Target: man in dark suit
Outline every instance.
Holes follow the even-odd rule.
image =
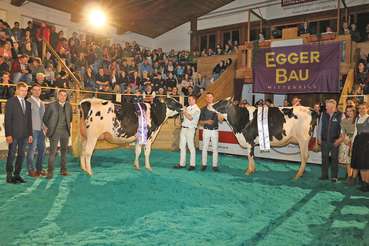
[[[72,120],[72,108],[69,102],[67,102],[67,94],[66,90],[60,89],[57,95],[57,101],[50,103],[46,109],[43,119],[43,121],[46,127],[46,135],[49,139],[50,143],[47,178],[51,180],[53,176],[54,164],[55,160],[59,141],[60,141],[61,159],[61,170],[60,174],[63,176],[67,176],[67,155],[66,157],[70,133],[70,128]]]
[[[20,175],[22,167],[22,163],[25,156],[25,147],[27,143],[32,143],[32,123],[31,104],[25,100],[27,94],[28,88],[27,84],[21,82],[16,85],[16,95],[9,99],[6,105],[5,114],[5,132],[6,140],[9,145],[8,155],[6,165],[6,169],[7,175],[6,182],[15,184],[16,183],[25,183],[25,181]],[[15,163],[15,168],[13,168],[13,164],[17,150],[18,150],[17,157]]]

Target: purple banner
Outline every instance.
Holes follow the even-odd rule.
[[[339,78],[340,56],[340,46],[338,42],[327,44],[313,44],[293,46],[261,49],[257,51],[256,57],[253,68],[254,74],[254,92],[265,93],[279,93],[283,94],[292,93],[335,93],[339,92]]]

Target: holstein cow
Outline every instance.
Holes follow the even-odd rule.
[[[296,179],[302,176],[304,172],[305,166],[309,156],[309,152],[308,148],[310,139],[317,120],[317,114],[308,107],[298,106],[296,107],[272,107],[268,108],[268,124],[270,145],[277,147],[284,146],[290,144],[298,144],[300,149],[301,163],[300,167],[295,177]],[[258,109],[252,106],[242,107],[234,103],[229,99],[225,100],[221,100],[213,105],[214,110],[222,114],[229,125],[232,129],[241,147],[248,149],[248,167],[246,171],[247,176],[255,173],[254,152],[254,148],[259,140],[257,113]]]
[[[81,120],[81,134],[82,152],[80,158],[81,169],[92,175],[91,161],[91,157],[95,147],[97,140],[105,140],[111,143],[118,144],[124,144],[136,141],[136,136],[138,129],[140,120],[138,110],[137,103],[133,103],[113,104],[112,102],[94,98],[90,99],[85,99],[80,102]],[[165,98],[161,100],[156,97],[151,105],[144,103],[140,103],[140,108],[150,109],[150,126],[148,126],[147,141],[145,145],[145,168],[151,171],[151,165],[149,159],[152,143],[156,137],[162,125],[168,118],[176,115],[181,111],[183,106],[173,98]],[[136,143],[134,167],[139,170],[139,158],[142,146]]]

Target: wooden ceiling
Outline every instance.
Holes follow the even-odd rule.
[[[122,34],[129,31],[141,34],[153,38],[157,37],[162,34],[197,17],[202,16],[235,0],[101,0],[93,2],[102,6],[108,13],[110,23],[118,28],[118,34]],[[70,13],[73,21],[77,22],[83,20],[83,10],[93,1],[85,0],[65,0],[61,1],[49,0],[29,0],[32,2],[62,11]],[[22,0],[11,0],[11,3],[16,6],[20,6],[26,1]]]

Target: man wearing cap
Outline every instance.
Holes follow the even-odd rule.
[[[175,166],[175,168],[180,169],[185,167],[186,157],[186,144],[190,152],[190,165],[188,169],[190,171],[194,170],[195,166],[196,152],[194,144],[194,138],[197,126],[201,111],[197,105],[195,96],[191,95],[188,98],[189,107],[188,105],[183,112],[184,119],[183,119],[181,131],[180,136],[180,163]]]

